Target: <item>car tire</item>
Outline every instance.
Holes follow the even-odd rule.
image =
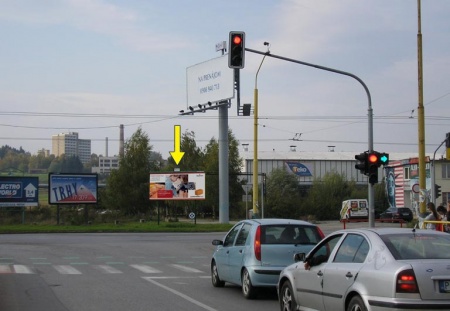
[[[280,309],[282,311],[293,311],[297,310],[297,303],[295,299],[294,294],[291,283],[289,281],[285,281],[282,286],[281,289],[279,297]]]
[[[223,287],[225,284],[225,282],[220,279],[218,272],[217,266],[215,261],[213,261],[211,267],[211,275],[212,285],[215,287]]]
[[[253,299],[256,297],[257,291],[257,290],[252,284],[248,270],[244,268],[241,278],[242,280],[242,292],[245,298],[249,299]]]
[[[346,311],[367,311],[367,309],[361,297],[359,296],[354,296],[350,301],[350,302],[347,307]]]

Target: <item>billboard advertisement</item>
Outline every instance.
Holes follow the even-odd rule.
[[[149,196],[150,200],[200,200],[205,199],[205,172],[177,172],[163,173],[159,172],[150,174]]]
[[[14,207],[29,206],[38,206],[38,190],[39,182],[38,177],[3,177],[3,175],[0,179],[0,206]]]
[[[228,56],[222,56],[187,68],[187,106],[191,105],[195,107],[200,104],[206,104],[209,102],[217,102],[229,99],[234,97],[234,71],[228,67]]]
[[[97,174],[57,174],[49,173],[49,192],[48,194],[49,204],[96,204],[98,200],[98,179]]]

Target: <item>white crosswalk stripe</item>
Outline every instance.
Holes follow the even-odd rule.
[[[105,274],[119,274],[124,273],[123,269],[117,268],[107,264],[101,265],[84,265],[77,269],[71,265],[47,265],[51,267],[59,273],[65,275],[78,275],[88,273],[87,269],[93,269]],[[16,264],[0,264],[0,274],[36,274],[38,270],[42,270],[43,266],[31,266]],[[162,274],[166,272],[156,268],[145,264],[131,264],[128,266],[145,274]],[[169,264],[164,267],[169,267],[170,271],[174,272],[174,269],[186,273],[206,273],[203,271],[186,265],[178,264]],[[49,271],[46,267],[43,271],[49,272]],[[126,267],[126,265],[122,265],[118,267]]]
[[[15,273],[20,274],[34,274],[34,273],[33,269],[27,266],[23,265],[15,265],[13,266]]]
[[[149,266],[145,265],[142,265],[134,264],[130,266],[144,273],[161,273],[163,272],[159,270]]]
[[[55,265],[54,268],[61,274],[82,274],[80,271],[69,265]]]
[[[176,264],[171,264],[171,266],[175,268],[184,272],[197,273],[203,273],[203,271],[197,269],[182,265]]]
[[[102,273],[109,274],[119,274],[123,272],[111,266],[107,265],[95,265],[94,268],[102,272]]]

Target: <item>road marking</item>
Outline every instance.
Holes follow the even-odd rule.
[[[204,273],[203,271],[193,268],[181,265],[175,264],[171,264],[171,266],[184,272],[199,273]]]
[[[13,265],[13,266],[15,273],[22,274],[34,274],[33,270],[30,268],[24,265]]]
[[[83,274],[80,271],[68,265],[55,265],[54,268],[61,274]]]
[[[199,301],[192,298],[178,291],[164,285],[156,281],[150,277],[143,277],[143,279],[147,280],[153,284],[158,286],[190,302],[206,310],[211,311],[217,311],[217,310],[209,306],[204,304]]]
[[[97,266],[92,266],[96,269],[102,272],[102,273],[113,274],[119,274],[123,272],[113,267],[106,265],[95,265]]]
[[[8,265],[0,265],[0,274],[8,274],[12,272],[10,266]]]
[[[161,273],[163,272],[159,270],[149,266],[145,265],[142,265],[134,264],[130,266],[144,273]]]

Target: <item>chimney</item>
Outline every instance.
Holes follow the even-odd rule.
[[[122,157],[124,156],[124,125],[122,124],[121,123],[120,127],[119,150],[119,156]]]
[[[108,157],[108,137],[106,137],[105,140],[105,157]]]

